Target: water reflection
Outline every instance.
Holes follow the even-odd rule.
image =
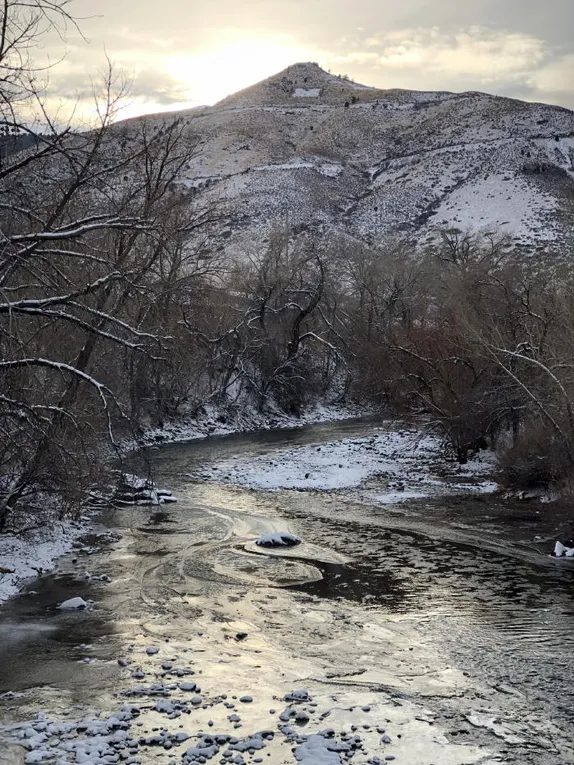
[[[374,573],[370,567],[353,564],[341,565],[317,563],[316,565],[322,575],[321,579],[311,582],[288,586],[291,591],[303,592],[317,597],[350,600],[369,605],[378,605],[391,612],[400,612],[405,610],[405,601],[408,597],[408,591],[402,584],[400,579],[388,571],[381,571]]]
[[[67,685],[72,686],[85,683],[85,669],[80,663],[87,655],[86,647],[105,637],[110,639],[114,631],[113,624],[107,613],[96,609],[84,612],[65,612],[57,609],[57,604],[71,597],[80,596],[89,601],[96,596],[95,588],[71,575],[49,575],[41,578],[21,596],[8,601],[3,608],[0,623],[0,693],[10,690],[16,690],[60,682],[64,671]],[[114,650],[110,644],[108,650]]]
[[[574,644],[574,622],[571,615],[574,602],[574,571],[539,567],[469,545],[438,539],[397,529],[389,530],[365,523],[308,517],[298,520],[307,538],[319,539],[352,558],[353,564],[338,571],[325,570],[325,584],[302,585],[299,589],[325,597],[339,597],[363,602],[366,596],[372,603],[395,612],[409,613],[425,611],[457,614],[464,613],[474,621],[507,631],[509,623],[531,624],[532,631],[537,634],[544,633],[544,641],[553,640],[557,645]]]
[[[117,688],[117,658],[129,643],[156,633],[184,641],[195,623],[204,613],[215,622],[226,618],[222,605],[216,614],[217,601],[239,602],[244,595],[262,592],[257,608],[273,616],[272,599],[280,586],[297,598],[345,601],[362,605],[361,615],[375,612],[382,620],[403,619],[424,627],[443,653],[494,682],[508,682],[561,721],[573,718],[574,688],[569,690],[574,642],[574,568],[542,567],[479,546],[422,532],[430,510],[426,503],[412,503],[409,517],[414,524],[421,518],[420,531],[385,526],[391,516],[376,507],[355,508],[341,501],[334,508],[326,494],[267,493],[187,482],[184,474],[235,454],[260,454],[271,447],[363,435],[370,429],[362,423],[340,424],[171,445],[151,453],[160,484],[177,492],[180,502],[166,511],[135,506],[108,513],[104,523],[121,530],[125,536],[113,554],[99,553],[88,564],[111,575],[112,582],[105,586],[81,581],[73,574],[45,576],[33,585],[37,593],[13,599],[0,611],[0,692],[51,684],[53,698],[72,687],[84,701],[101,690]],[[307,542],[333,550],[353,561],[346,565],[248,555],[241,546],[279,515]],[[96,601],[94,612],[67,615],[54,609],[57,603],[77,595]],[[491,509],[484,499],[477,499],[473,512],[460,516],[480,540],[486,512]],[[530,527],[537,512],[522,512],[522,520],[511,519]],[[79,661],[91,655],[99,661],[88,669]],[[274,634],[282,629],[278,614]],[[489,526],[498,526],[494,511]]]

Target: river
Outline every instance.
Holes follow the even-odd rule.
[[[157,484],[171,489],[180,501],[157,509],[138,506],[104,512],[90,540],[0,610],[0,763],[25,763],[26,749],[14,742],[27,719],[70,722],[44,738],[46,758],[26,761],[67,762],[61,747],[68,741],[76,762],[180,763],[200,731],[209,736],[214,731],[239,742],[204,749],[182,761],[308,763],[391,761],[413,765],[513,762],[523,765],[574,763],[574,564],[546,555],[555,526],[565,522],[570,511],[535,502],[510,503],[486,496],[419,499],[386,507],[361,501],[345,492],[259,491],[185,478],[233,454],[256,457],[280,446],[318,443],[372,433],[377,426],[369,422],[344,422],[290,430],[223,437],[157,447],[149,452]],[[85,720],[103,720],[126,704],[138,705],[128,724],[132,751],[119,743],[99,760],[79,757],[76,737],[85,733]],[[305,543],[281,554],[254,549],[253,540],[262,533],[289,529]],[[61,612],[56,605],[77,594],[95,603],[89,612]],[[256,731],[269,731],[268,737],[249,739]],[[291,700],[287,695],[296,689],[307,692]],[[316,741],[310,734],[331,729]]]

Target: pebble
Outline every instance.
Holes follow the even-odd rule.
[[[137,706],[125,706],[109,718],[96,714],[93,720],[51,723],[38,719],[21,727],[22,732],[19,736],[28,742],[39,740],[26,757],[27,765],[34,765],[46,759],[41,753],[47,750],[57,758],[63,745],[76,765],[137,765],[141,765],[141,746],[156,747],[169,752],[191,736],[182,730],[173,734],[168,728],[169,722],[200,708],[208,709],[215,704],[222,704],[229,709],[236,709],[225,693],[210,702],[204,700],[196,683],[176,681],[133,686],[117,695],[153,698],[152,703],[142,701],[142,710],[154,709],[156,713],[164,715],[165,727],[141,728],[145,724],[134,719],[141,714]],[[305,735],[301,726],[309,721],[311,714],[317,715],[319,711],[306,690],[295,690],[285,695],[286,708],[279,716],[279,730],[294,753],[296,760],[318,764],[324,753],[337,753],[338,763],[347,763],[359,751],[368,765],[378,765],[395,760],[395,755],[369,756],[365,743],[356,733],[359,729],[370,730],[370,724],[351,725],[349,733],[331,728]],[[273,731],[261,731],[250,736],[210,733],[201,733],[194,736],[195,743],[177,759],[171,759],[167,765],[204,765],[217,756],[220,763],[246,765],[246,761],[259,764],[272,755],[269,751],[255,758],[256,751],[264,748],[278,733]],[[192,669],[174,670],[172,662],[164,661],[160,667],[174,679],[181,672],[191,675]],[[227,717],[235,730],[242,727],[241,716],[236,712]],[[381,744],[391,744],[391,739],[382,726],[377,726]],[[177,691],[196,692],[193,696],[184,700],[175,698]],[[138,666],[131,675],[139,681],[146,676]],[[254,698],[244,694],[237,700],[243,704],[253,703]],[[158,652],[159,648],[151,646],[145,649],[148,656]],[[123,657],[117,660],[119,666],[126,667],[130,661]],[[371,705],[363,705],[362,712],[371,712]],[[207,721],[209,728],[214,728],[214,719]],[[275,715],[277,710],[270,708],[270,714]],[[95,762],[92,753],[97,752]]]

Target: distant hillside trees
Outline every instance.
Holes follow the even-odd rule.
[[[518,485],[548,485],[572,475],[574,439],[574,370],[571,353],[574,325],[574,268],[570,262],[552,262],[547,257],[518,255],[506,240],[444,232],[442,244],[421,257],[402,250],[348,257],[349,281],[355,302],[351,332],[357,334],[354,393],[396,408],[424,413],[445,435],[461,463],[486,444],[499,448],[507,480]]]

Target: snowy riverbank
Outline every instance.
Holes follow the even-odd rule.
[[[210,480],[264,490],[287,489],[324,491],[346,489],[369,490],[369,501],[387,504],[447,493],[494,492],[498,485],[491,479],[496,459],[492,452],[484,452],[463,466],[445,456],[444,445],[439,438],[413,427],[392,427],[392,422],[378,433],[363,438],[348,438],[335,442],[289,448],[279,448],[258,457],[245,459],[238,455],[213,465],[209,469],[188,476],[198,480]]]
[[[70,551],[81,536],[90,530],[89,518],[84,517],[85,520],[55,523],[20,536],[6,535],[0,537],[0,604],[18,593],[25,582],[54,568],[57,559]]]
[[[91,530],[89,516],[83,516],[83,520],[53,523],[20,536],[6,535],[0,537],[0,604],[18,593],[25,582],[42,573],[53,570],[58,558],[72,550],[79,537]],[[214,407],[205,407],[204,413],[196,418],[188,420],[183,419],[169,423],[160,429],[148,429],[141,441],[146,444],[175,442],[256,430],[298,427],[315,423],[344,420],[364,415],[366,410],[356,407],[332,406],[314,407],[297,418],[279,414],[265,415],[253,409],[248,409],[233,416]]]
[[[243,407],[237,410],[207,405],[203,407],[203,412],[189,419],[184,417],[166,423],[161,427],[146,429],[140,440],[141,445],[149,445],[157,443],[168,443],[191,440],[213,436],[220,436],[259,430],[284,429],[302,427],[306,425],[338,421],[366,416],[372,413],[368,408],[351,405],[319,405],[304,411],[297,417],[288,415],[282,412],[264,413],[253,407]]]

